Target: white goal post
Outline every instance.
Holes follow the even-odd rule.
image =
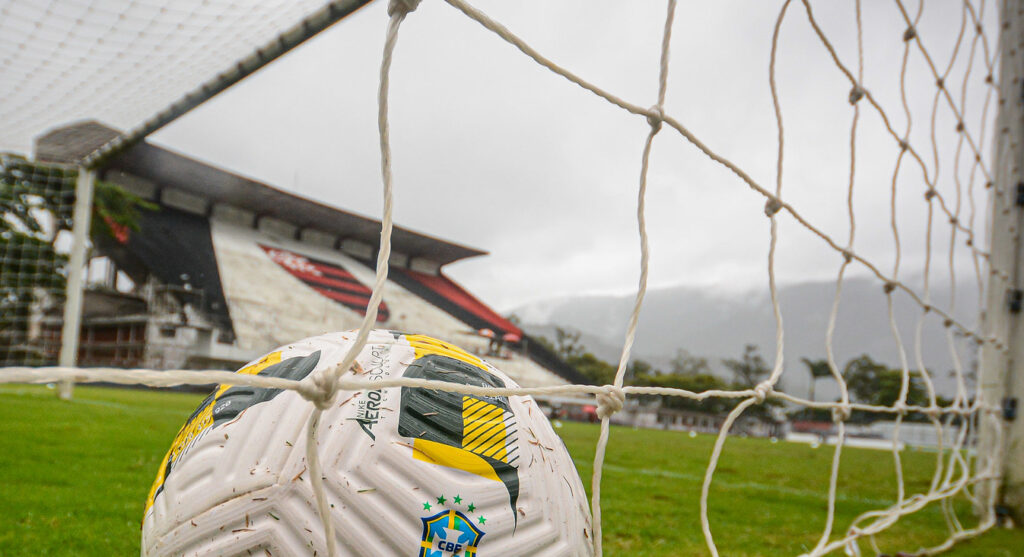
[[[154,370],[76,367],[77,343],[95,172],[112,156],[249,75],[365,4],[360,1],[271,3],[251,12],[227,2],[222,13],[211,11],[210,2],[169,2],[155,11],[150,3],[124,0],[119,17],[102,2],[92,2],[75,17],[14,2],[0,3],[0,54],[12,61],[0,68],[0,151],[25,151],[29,138],[71,118],[109,118],[130,131],[81,156],[62,184],[75,175],[74,195],[63,195],[52,224],[13,223],[0,248],[5,273],[26,275],[7,286],[25,317],[35,297],[64,306],[59,363],[2,359],[0,382],[59,382],[66,397],[73,383],[96,382],[158,386],[219,383],[293,390],[316,406],[305,429],[308,461],[330,556],[336,555],[315,441],[319,416],[340,392],[408,386],[487,396],[578,394],[595,397],[601,422],[591,483],[595,554],[602,554],[601,515],[602,472],[612,417],[631,396],[662,395],[697,400],[728,399],[737,403],[722,423],[701,485],[700,520],[708,551],[717,557],[716,532],[707,508],[716,469],[733,424],[749,410],[768,401],[831,412],[837,432],[830,470],[826,515],[817,544],[805,554],[816,556],[844,550],[852,555],[902,518],[936,503],[950,526],[947,539],[934,547],[909,549],[931,555],[995,527],[1004,507],[1020,519],[1024,504],[1024,419],[1011,420],[1024,389],[1024,327],[1018,326],[1022,305],[1020,211],[1024,210],[1022,76],[1024,72],[1024,1],[1007,0],[995,6],[982,0],[963,0],[956,14],[958,33],[945,37],[927,36],[922,19],[925,3],[893,0],[902,40],[898,93],[882,94],[867,76],[861,0],[851,0],[844,27],[854,39],[840,46],[810,0],[779,0],[766,78],[778,142],[765,148],[774,162],[768,178],[722,152],[665,103],[670,88],[694,85],[670,80],[670,58],[691,55],[672,48],[678,2],[668,0],[658,38],[660,62],[655,97],[642,102],[623,98],[552,60],[508,28],[464,0],[426,0],[446,4],[571,86],[647,123],[635,181],[639,258],[638,283],[615,376],[612,384],[498,389],[406,378],[369,382],[342,378],[374,328],[389,265],[396,182],[392,167],[403,155],[392,153],[389,104],[393,61],[402,59],[401,28],[414,22],[420,0],[390,0],[378,92],[383,211],[373,292],[355,344],[340,366],[300,381],[216,371]],[[769,223],[766,276],[775,328],[772,368],[767,378],[748,389],[699,391],[628,385],[625,380],[648,286],[650,259],[647,195],[649,175],[659,162],[651,151],[670,134],[729,172],[731,183],[757,198]],[[849,222],[837,227],[810,217],[806,206],[790,201],[785,163],[798,156],[786,150],[788,106],[777,82],[780,35],[792,26],[802,26],[847,88],[848,120],[836,125],[849,140],[849,166],[837,171]],[[810,400],[784,390],[786,332],[777,276],[781,231],[808,233],[835,256],[835,293],[823,346],[838,393],[835,401]],[[844,283],[855,272],[874,279],[888,307],[888,332],[899,354],[900,390],[894,404],[875,404],[854,398],[835,356],[834,342]],[[848,422],[854,413],[884,415],[896,423],[890,454],[898,477],[895,504],[862,514],[849,524],[836,524],[835,509]],[[886,233],[896,247],[884,261],[859,244],[854,192],[858,170],[858,131],[868,117],[877,122],[894,168],[879,188],[891,202],[883,208]],[[930,486],[923,492],[911,494],[904,483],[898,428],[909,415],[922,416],[936,429],[940,445]],[[154,73],[151,81],[100,102],[95,93],[53,95],[52,89],[72,91],[101,77],[128,84],[147,63],[187,65],[171,51],[194,40],[185,53],[216,52],[182,75]],[[905,176],[912,174],[927,215],[922,261],[903,256],[896,200]],[[932,282],[955,274],[955,257],[968,258],[979,289],[976,323],[964,318],[955,301],[933,297]],[[922,349],[926,323],[942,325],[939,340],[952,356],[952,398],[944,405]],[[48,45],[58,52],[86,48],[85,71],[39,62],[52,54],[32,48],[55,29],[67,37]],[[13,172],[3,186],[28,192],[10,203],[42,210],[46,196],[31,194],[41,175]],[[110,58],[103,33],[123,38],[125,56],[138,58],[120,75],[106,74]],[[45,294],[29,283],[44,261],[50,267],[66,268],[66,282]],[[907,97],[921,91],[931,109],[930,134],[915,128]],[[893,305],[898,301],[913,305],[920,316],[910,339],[902,336]],[[979,516],[976,525],[962,525],[951,502],[958,496],[971,500]],[[963,340],[981,353],[978,386],[970,389]],[[928,83],[907,86],[907,59],[920,59]],[[60,231],[71,237],[63,252],[25,251],[24,242],[55,246]],[[990,218],[974,201],[988,191]],[[937,114],[956,123],[949,129],[936,129]],[[956,429],[952,446],[941,445],[947,427]],[[922,384],[923,402],[909,398],[916,382]],[[161,92],[149,99],[133,98],[144,88]],[[932,236],[948,239],[948,251],[932,244]],[[968,90],[985,98],[968,106]],[[31,168],[20,159],[3,168]]]
[[[1024,68],[1020,50],[1024,44],[1024,3],[1007,1],[1001,11],[999,50],[1002,59],[999,70],[999,109],[996,122],[993,158],[996,172],[991,203],[990,232],[990,265],[985,312],[985,335],[993,341],[981,345],[980,397],[999,407],[1005,431],[998,426],[982,429],[978,448],[979,466],[991,466],[1000,481],[982,484],[981,501],[995,501],[1020,524],[1024,516],[1024,460],[1024,421],[1016,416],[1018,402],[1024,395],[1024,329],[1021,325],[1021,265],[1024,260],[1024,245],[1021,241],[1020,213],[1024,208],[1024,183],[1021,172],[1024,159],[1024,145],[1015,138],[1024,131],[1024,94],[1020,89]],[[978,512],[987,512],[979,503]],[[994,269],[1004,269],[1006,274],[1001,274]]]

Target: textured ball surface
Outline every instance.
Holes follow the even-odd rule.
[[[590,555],[592,534],[586,494],[567,450],[531,397],[487,397],[403,387],[340,393],[320,419],[318,452],[340,555],[416,555],[422,557],[468,557],[498,555]],[[222,385],[201,404],[175,438],[159,470],[146,504],[142,536],[143,555],[327,555],[305,459],[306,422],[314,406],[292,391]],[[375,330],[347,376],[374,381],[391,378],[412,377],[491,387],[517,387],[513,381],[483,360],[449,344],[425,336]],[[311,338],[277,349],[237,372],[300,379],[340,362],[356,337],[352,331]]]

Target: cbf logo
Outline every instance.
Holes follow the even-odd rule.
[[[422,517],[423,529],[420,547],[419,557],[476,557],[480,542],[485,533],[465,514],[457,510],[445,508],[439,512],[430,516]],[[437,502],[442,506],[445,502],[445,497],[437,497]],[[483,525],[487,520],[481,515],[477,520]],[[432,506],[428,501],[424,506],[424,510],[430,510]],[[461,503],[461,497],[457,496],[452,500],[456,503]],[[471,503],[469,507],[470,513],[476,508]]]

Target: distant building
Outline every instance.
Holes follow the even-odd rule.
[[[707,434],[717,434],[721,429],[727,414],[706,412],[695,410],[670,408],[663,406],[657,398],[649,402],[636,398],[627,401],[622,410],[614,415],[611,420],[614,423],[636,427],[693,432]],[[735,420],[729,434],[759,437],[778,437],[785,434],[785,422],[774,416],[755,415],[748,413]]]
[[[631,397],[626,400],[622,409],[610,418],[612,424],[642,428],[692,432],[704,434],[717,434],[724,423],[727,415],[695,410],[679,409],[664,407],[657,398],[646,401],[641,398]],[[584,397],[548,396],[537,396],[538,404],[549,418],[594,422],[599,421],[593,399]],[[740,417],[731,427],[730,433],[734,435],[743,435],[755,437],[783,437],[786,432],[786,423],[775,416],[754,415],[748,414]]]
[[[79,355],[79,365],[157,368],[235,368],[277,346],[325,332],[357,328],[361,324],[373,280],[381,222],[292,194],[142,141],[104,164],[98,179],[114,183],[158,205],[160,210],[142,212],[139,230],[116,229],[113,237],[94,238]],[[483,356],[524,386],[588,382],[576,370],[442,273],[445,265],[485,252],[395,226],[389,276],[377,320],[379,327],[432,335]],[[52,131],[37,139],[36,155],[39,162],[71,162],[118,134],[97,122],[84,122]],[[50,314],[36,330],[41,337],[60,335],[60,314]]]
[[[867,423],[846,423],[844,444],[848,446],[886,450],[891,450],[894,445],[901,451],[904,447],[949,448],[954,446],[959,442],[961,446],[970,448],[974,446],[976,433],[970,428],[964,430],[960,422],[944,423],[938,429],[934,423],[901,421],[900,423],[886,419],[877,419]],[[836,444],[839,433],[835,423],[798,421],[794,421],[786,438],[791,441]]]

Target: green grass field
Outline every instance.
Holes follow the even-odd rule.
[[[0,556],[82,555],[137,555],[143,502],[159,462],[178,428],[202,397],[186,394],[80,387],[73,402],[58,401],[51,390],[36,386],[0,386]],[[710,436],[689,437],[682,433],[613,428],[607,459],[602,500],[606,555],[707,555],[700,529],[698,504],[701,480],[714,438]],[[712,488],[710,512],[718,546],[723,555],[794,555],[813,547],[824,521],[830,451],[801,445],[735,438],[728,441]],[[836,529],[840,531],[860,512],[890,504],[896,495],[892,458],[884,451],[845,449]],[[894,554],[937,543],[946,537],[946,526],[936,505],[906,519],[877,540],[882,551]],[[1014,556],[1024,554],[1024,531],[999,529],[956,547],[951,556]],[[567,423],[559,429],[588,488],[597,426]],[[909,451],[903,455],[909,493],[926,490],[935,458],[933,453]],[[964,524],[974,524],[966,501],[957,501]]]

